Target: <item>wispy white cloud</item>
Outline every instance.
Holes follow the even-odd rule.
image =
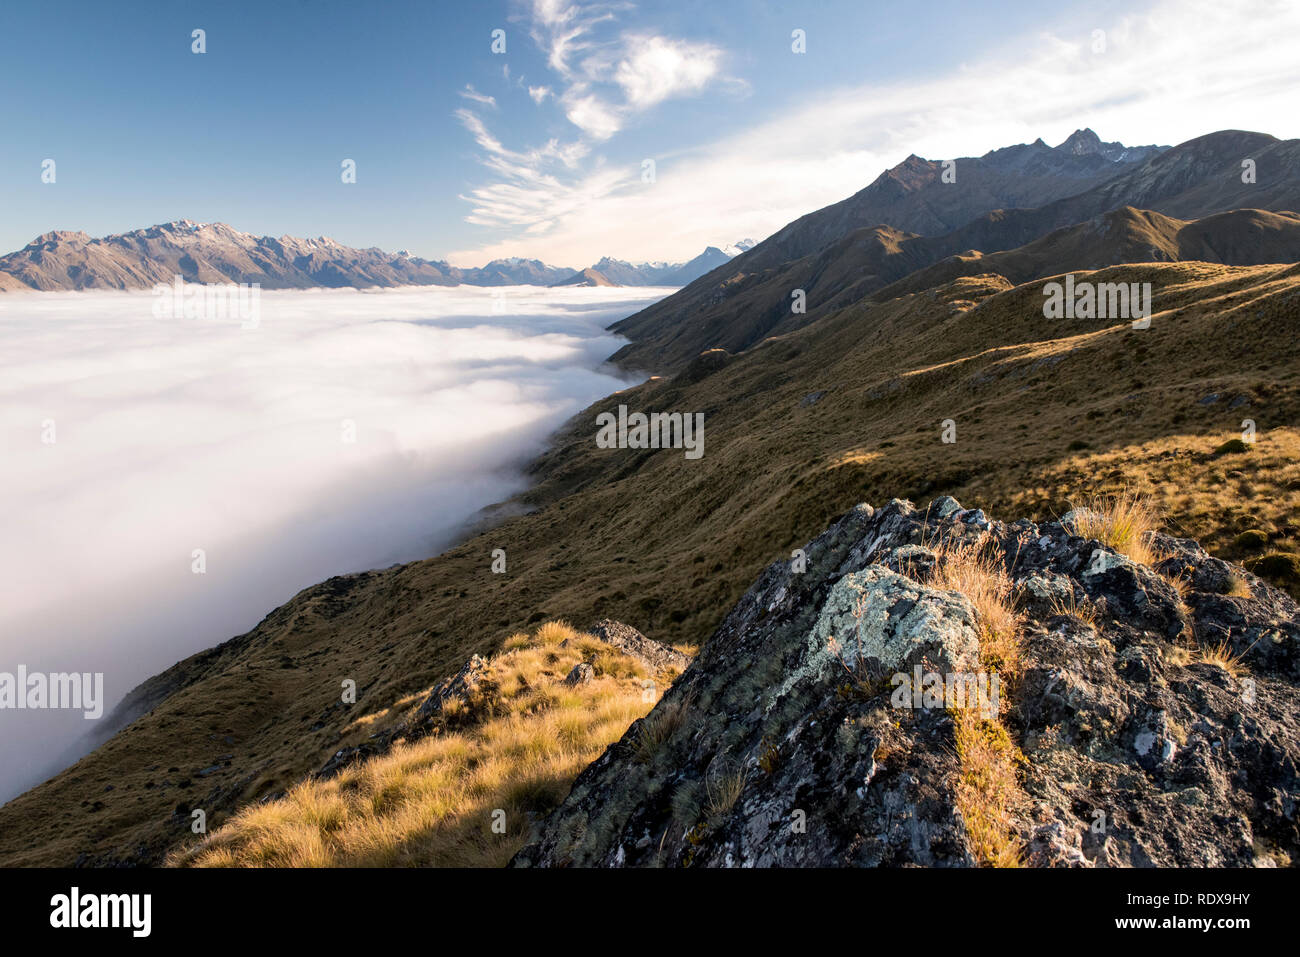
[[[454,113],[482,151],[481,162],[498,177],[495,182],[471,190],[463,198],[472,204],[467,223],[510,229],[532,237],[543,235],[585,206],[605,199],[624,176],[622,172],[604,167],[603,162],[579,169],[595,147],[612,139],[634,117],[671,98],[698,95],[716,80],[729,81],[721,73],[723,51],[712,44],[618,29],[618,17],[631,7],[622,3],[585,4],[556,0],[535,0],[530,9],[530,35],[546,55],[547,64],[555,75],[558,91],[549,84],[526,85],[529,96],[539,105],[553,98],[576,133],[572,139],[552,138],[539,148],[509,148],[478,113],[464,108]],[[475,100],[472,86],[461,95]],[[736,83],[732,78],[727,87],[734,92]]]
[[[489,95],[478,92],[472,84],[466,84],[465,90],[460,91],[459,96],[465,98],[494,109],[498,106],[495,98]]]
[[[1222,128],[1256,129],[1282,136],[1300,136],[1293,94],[1300,80],[1300,5],[1284,0],[1248,0],[1229,6],[1213,0],[1165,0],[1142,11],[1095,24],[1104,34],[1104,49],[1094,49],[1093,26],[1073,36],[1037,32],[1008,38],[1002,49],[921,79],[827,90],[814,102],[771,116],[742,133],[659,156],[656,182],[642,183],[639,163],[570,166],[543,182],[501,182],[470,191],[466,198],[476,205],[469,221],[501,227],[506,237],[450,255],[454,262],[530,253],[571,262],[591,261],[606,253],[632,259],[681,259],[696,254],[704,245],[745,235],[764,237],[798,216],[852,194],[911,152],[932,158],[953,158],[1039,137],[1057,143],[1078,127],[1091,126],[1104,138],[1132,144],[1173,143]],[[689,77],[670,82],[652,68],[638,72],[626,56],[624,95],[647,102],[663,89],[678,89]],[[597,55],[586,32],[576,32],[560,59],[581,83],[583,60]],[[643,42],[641,62],[661,63],[673,59],[651,42]],[[560,23],[575,24],[568,4],[548,3]]]
[[[646,109],[672,97],[700,93],[718,73],[722,51],[710,44],[676,40],[657,35],[639,35],[626,38],[624,55],[614,68],[614,80],[624,91],[628,105],[634,109]]]
[[[607,140],[621,129],[622,123],[620,112],[600,97],[592,93],[584,85],[570,88],[562,98],[565,106],[565,114],[568,120],[594,140],[599,141]]]
[[[566,81],[575,78],[574,58],[588,53],[597,47],[595,33],[600,25],[614,20],[620,12],[631,9],[628,3],[579,3],[568,0],[534,0],[531,10],[532,17],[531,32],[534,40],[546,54],[549,67]]]

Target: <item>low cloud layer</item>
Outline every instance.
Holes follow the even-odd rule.
[[[243,632],[301,588],[336,574],[430,556],[445,547],[474,512],[523,488],[516,468],[567,416],[626,384],[601,365],[620,343],[602,328],[653,300],[621,289],[458,289],[263,292],[257,329],[242,329],[237,321],[154,319],[150,293],[14,294],[0,298],[0,498],[6,505],[6,530],[0,550],[0,670],[103,672],[109,708],[135,684],[186,656]],[[56,769],[91,725],[77,712],[2,710],[0,719],[0,801]],[[203,549],[207,572],[193,573],[195,549]]]

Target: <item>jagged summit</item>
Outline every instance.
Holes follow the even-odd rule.
[[[1055,148],[1077,155],[1103,152],[1103,144],[1098,135],[1091,128],[1077,129],[1064,141]]]
[[[1143,159],[1170,148],[1166,146],[1153,146],[1125,147],[1123,143],[1115,142],[1106,143],[1089,127],[1074,132],[1055,149],[1077,156],[1098,155],[1114,163]]]

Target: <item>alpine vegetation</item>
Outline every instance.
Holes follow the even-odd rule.
[[[1141,17],[1068,0],[1068,15],[1009,2],[941,0],[929,19],[899,18],[885,38],[874,5],[488,0],[477,5],[388,0],[358,26],[341,4],[199,5],[181,20],[75,2],[17,5],[5,54],[14,76],[40,76],[42,108],[6,114],[0,167],[0,879],[8,867],[166,868],[112,889],[167,891],[151,926],[127,894],[55,873],[27,912],[65,927],[139,926],[158,939],[175,927],[211,935],[195,908],[169,889],[212,881],[175,868],[1238,868],[1212,877],[1213,907],[1254,905],[1255,870],[1300,863],[1300,5],[1275,0],[1144,0]],[[312,880],[228,875],[235,923],[277,925],[297,946],[345,927],[374,936],[368,910],[314,920]],[[370,877],[329,899],[383,902],[383,929],[403,918],[440,937],[439,914],[471,914],[481,881],[446,874]],[[1138,895],[1081,873],[1074,882],[1098,905],[1069,913],[1072,930],[1192,905],[1180,872]],[[903,934],[940,899],[948,925],[1006,912],[1007,889],[937,893],[877,875]],[[1079,896],[1044,874],[1033,881],[1015,927]],[[542,874],[509,902],[514,925],[538,925],[517,906],[578,888]],[[180,108],[208,122],[171,125],[165,149],[141,118]],[[302,83],[322,62],[356,63],[345,85]],[[162,83],[140,83],[117,60],[161,65]],[[49,70],[49,50],[76,50],[86,70]],[[226,149],[212,131],[236,128],[256,149]],[[261,109],[261,91],[293,91],[283,109]]]

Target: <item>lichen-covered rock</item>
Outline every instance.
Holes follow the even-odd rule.
[[[969,600],[931,585],[940,550],[947,542],[978,543],[1004,561],[1025,617],[1019,674],[1002,685],[1002,722],[1025,756],[1018,776],[1024,799],[1006,813],[1025,862],[1038,866],[1285,865],[1299,855],[1300,608],[1250,573],[1212,558],[1192,542],[1157,536],[1158,567],[1143,566],[1060,523],[998,522],[945,498],[920,510],[898,500],[878,509],[860,504],[804,549],[803,561],[777,561],[762,574],[654,710],[580,775],[567,798],[514,859],[521,866],[964,866],[976,863],[955,795],[959,773],[952,714],[943,707],[916,707],[899,698],[890,677],[918,668],[949,673],[979,668],[979,622]]]
[[[927,660],[944,672],[978,670],[978,653],[974,609],[962,595],[927,588],[897,573],[878,567],[871,567],[860,572],[852,572],[839,579],[832,588],[805,643],[804,654],[778,692],[778,698],[792,691],[800,682],[824,682],[828,677],[843,681],[842,671],[852,673],[860,667],[875,671],[908,672],[915,665]]]
[[[443,711],[449,700],[464,701],[473,697],[478,691],[490,672],[489,662],[482,656],[474,654],[466,663],[457,674],[439,684],[421,704],[416,714],[415,727],[405,729],[408,733],[415,731],[417,727],[432,724]]]

